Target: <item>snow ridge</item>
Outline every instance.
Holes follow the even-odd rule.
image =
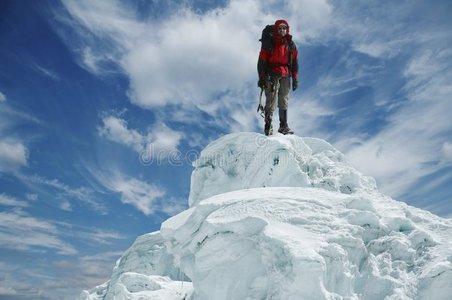
[[[349,299],[449,299],[452,294],[452,222],[394,200],[378,192],[374,179],[362,175],[347,163],[343,155],[328,143],[319,139],[294,136],[275,136],[270,138],[254,133],[236,133],[222,137],[205,148],[194,165],[189,201],[191,208],[165,221],[158,232],[141,236],[117,263],[110,281],[89,291],[83,291],[79,299],[137,299],[234,300]]]
[[[375,179],[364,176],[346,162],[344,155],[327,142],[316,138],[301,138],[295,135],[267,137],[256,133],[240,133],[227,135],[213,142],[203,150],[200,157],[194,164],[195,169],[192,175],[189,202],[190,206],[195,205],[201,200],[220,193],[242,189],[258,187],[278,187],[282,186],[299,187],[317,187],[328,190],[349,194],[359,190],[376,191]]]

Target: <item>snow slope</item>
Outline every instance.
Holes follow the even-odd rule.
[[[83,291],[79,299],[190,299],[194,300],[329,299],[452,299],[452,222],[394,200],[378,192],[373,179],[362,175],[347,163],[343,155],[326,142],[318,139],[293,136],[266,137],[255,133],[237,133],[224,136],[207,147],[195,163],[189,200],[191,208],[163,222],[160,232],[142,235],[117,263],[110,281],[89,291]]]

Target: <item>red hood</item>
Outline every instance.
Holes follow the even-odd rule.
[[[289,35],[289,28],[290,30],[288,22],[286,20],[280,19],[282,20],[277,20],[274,25],[274,36],[278,36],[278,26],[282,24],[286,25],[287,27],[287,35]]]

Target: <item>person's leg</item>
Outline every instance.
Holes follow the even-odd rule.
[[[278,93],[278,100],[279,116],[280,126],[278,130],[278,132],[285,134],[291,134],[294,132],[289,128],[288,123],[287,116],[289,96],[290,90],[290,77],[285,77],[280,80],[280,87]]]
[[[264,116],[265,121],[264,130],[265,135],[269,135],[272,134],[272,119],[276,101],[278,89],[279,89],[279,81],[277,80],[272,80],[272,84],[273,83],[271,87],[267,89],[265,89],[266,101],[264,112]]]

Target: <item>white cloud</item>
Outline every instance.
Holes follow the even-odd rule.
[[[183,136],[182,132],[175,131],[168,127],[164,123],[160,123],[159,126],[151,127],[147,135],[146,140],[149,148],[153,151],[160,157],[165,157],[173,152],[177,151],[177,148]]]
[[[99,228],[94,228],[86,226],[73,224],[64,222],[53,222],[59,229],[59,233],[64,236],[69,238],[74,238],[80,241],[83,241],[93,245],[106,244],[113,244],[117,240],[126,238],[125,236],[115,231],[110,230],[106,230]]]
[[[175,198],[172,198],[168,199],[164,199],[163,201],[159,201],[159,210],[163,212],[169,216],[172,216],[177,214],[187,209],[188,207],[187,199],[183,198],[179,198],[179,199]]]
[[[261,121],[256,114],[247,119],[244,115],[256,109],[258,91],[255,87],[257,54],[259,49],[258,38],[264,25],[284,16],[289,22],[296,41],[308,46],[336,47],[340,50],[344,61],[333,64],[305,90],[291,96],[289,120],[301,135],[306,132],[325,138],[343,146],[347,155],[360,170],[375,177],[384,191],[396,195],[401,194],[420,178],[439,170],[441,156],[448,157],[448,146],[443,147],[446,134],[451,127],[449,119],[452,75],[451,71],[450,31],[444,15],[436,4],[430,15],[423,15],[431,6],[420,1],[392,3],[384,6],[378,1],[317,1],[309,0],[286,2],[276,1],[232,0],[224,7],[201,14],[185,9],[160,20],[140,20],[118,2],[93,3],[86,1],[65,1],[68,11],[94,38],[95,43],[87,39],[82,39],[83,48],[88,47],[95,66],[99,67],[102,60],[116,63],[130,79],[130,97],[132,102],[142,107],[153,109],[170,104],[178,108],[175,117],[186,122],[194,122],[197,117],[191,117],[192,108],[196,107],[215,117],[215,123],[230,130],[254,130],[253,125]],[[337,129],[325,128],[321,120],[334,118],[336,113],[332,104],[325,101],[355,91],[357,87],[370,87],[376,99],[370,99],[363,105],[388,109],[378,122],[378,132],[369,133],[363,124],[367,124],[369,115],[357,116],[355,124],[349,124],[348,119],[339,120]],[[138,133],[139,138],[127,144],[137,149],[147,137],[147,133]],[[387,92],[394,81],[401,85],[406,81],[404,89]],[[391,78],[378,78],[377,74],[389,69],[394,72]],[[133,137],[133,130],[123,125],[118,127]],[[301,67],[301,78],[309,76]],[[301,55],[301,61],[314,58]],[[116,140],[125,143],[118,134]],[[113,51],[105,51],[107,44]]]
[[[6,97],[1,91],[0,93],[0,102],[5,102],[6,101]]]
[[[333,7],[330,1],[322,0],[301,0],[297,1],[288,1],[281,7],[283,11],[282,16],[286,16],[285,18],[290,21],[290,32],[295,33],[295,37],[297,40],[301,40],[305,42],[314,39],[320,38],[329,27],[332,26],[333,12]],[[276,15],[278,12],[277,6],[281,6],[280,1],[275,1],[276,7]]]
[[[289,15],[293,23],[293,32],[303,30],[303,37],[311,38],[317,36],[329,23],[332,7],[326,0],[320,1],[305,0],[284,5],[270,1],[264,3],[254,0],[236,1],[232,0],[224,7],[211,10],[201,15],[182,6],[178,12],[163,19],[155,21],[138,19],[131,10],[118,2],[63,1],[69,13],[86,31],[97,37],[94,43],[81,31],[85,50],[84,56],[88,67],[98,73],[100,60],[108,60],[117,63],[130,78],[130,97],[132,102],[140,106],[149,108],[168,104],[197,105],[201,107],[207,104],[219,94],[247,89],[251,82],[255,87],[256,73],[256,63],[260,45],[258,41],[261,31],[265,24],[274,22],[278,17],[270,14],[269,11]],[[107,52],[100,41],[109,46]],[[105,58],[106,52],[113,54]],[[240,103],[241,98],[234,101]]]
[[[441,6],[429,6],[421,1],[399,2],[384,7],[377,1],[358,2],[354,1],[330,2],[334,7],[330,26],[311,43],[340,43],[346,46],[339,61],[332,65],[331,70],[326,70],[311,89],[303,91],[301,106],[289,108],[298,111],[297,115],[303,115],[303,106],[307,105],[306,98],[310,96],[317,101],[321,111],[328,111],[336,99],[343,95],[361,87],[372,90],[368,99],[363,99],[361,106],[367,112],[360,116],[361,111],[352,111],[351,115],[342,120],[336,115],[334,123],[337,127],[322,127],[322,115],[314,116],[301,125],[301,120],[295,120],[296,127],[309,130],[312,134],[328,139],[339,147],[356,167],[364,173],[375,177],[382,191],[393,196],[400,196],[408,192],[425,177],[443,169],[449,153],[446,141],[450,141],[449,134],[452,128],[450,120],[452,84],[452,51],[448,47],[452,39],[446,14],[441,14]],[[371,58],[366,58],[354,51],[366,54]],[[369,127],[368,123],[378,124],[375,128]],[[418,15],[420,22],[412,22]],[[434,14],[435,22],[428,21]],[[391,75],[383,78],[381,74]],[[380,119],[371,119],[376,115]],[[341,106],[335,109],[340,112]],[[404,88],[395,89],[399,85]]]
[[[72,207],[71,203],[68,201],[64,201],[62,202],[61,202],[59,207],[60,207],[61,210],[67,211],[71,211],[73,210]]]
[[[288,112],[288,122],[290,127],[295,130],[295,134],[301,136],[305,136],[309,133],[316,133],[316,136],[320,137],[322,130],[322,123],[318,121],[319,119],[329,117],[335,114],[334,110],[326,105],[322,104],[317,95],[311,92],[305,92],[301,96],[295,95],[291,96]]]
[[[26,197],[29,201],[33,201],[34,202],[38,199],[38,195],[36,194],[27,193],[26,196]]]
[[[170,103],[190,103],[201,105],[211,100],[216,94],[236,89],[255,75],[257,54],[259,45],[256,41],[258,29],[254,22],[253,16],[247,16],[248,12],[258,9],[252,1],[244,1],[240,3],[232,1],[227,11],[214,11],[201,17],[189,11],[180,16],[173,17],[157,28],[157,35],[145,37],[141,43],[129,51],[122,60],[122,65],[131,79],[131,91],[132,102],[144,107],[160,106]]]
[[[450,162],[452,162],[452,143],[446,142],[444,142],[442,147],[442,151],[444,158]]]
[[[0,212],[0,247],[24,251],[40,252],[44,249],[51,250],[56,250],[58,254],[69,255],[73,255],[78,252],[69,244],[60,239],[58,236],[57,228],[51,223],[36,218],[19,211],[20,212]]]
[[[0,205],[6,206],[23,207],[28,207],[29,205],[27,202],[18,200],[4,194],[0,194]]]
[[[91,232],[80,233],[80,237],[84,239],[87,239],[97,243],[106,244],[112,244],[114,240],[124,239],[125,237],[123,235],[113,231],[108,231],[96,229]]]
[[[4,105],[0,106],[0,130],[4,131],[4,128],[8,128],[11,127],[17,123],[24,121],[33,123],[37,125],[41,125],[44,123],[43,122],[34,116],[26,113],[22,111],[16,110],[7,105],[3,106]]]
[[[182,132],[174,131],[163,123],[157,122],[160,125],[150,127],[147,133],[141,133],[134,129],[129,129],[127,122],[123,119],[113,116],[107,116],[102,119],[104,125],[98,129],[100,135],[114,142],[127,146],[131,148],[141,155],[151,155],[153,159],[155,157],[160,159],[165,158],[178,150],[177,148],[183,136]]]
[[[452,51],[447,50],[436,52],[437,56],[433,55],[430,49],[421,48],[412,55],[411,62],[406,66],[405,74],[407,81],[405,88],[407,101],[393,114],[388,117],[388,124],[382,131],[358,146],[354,145],[347,155],[356,166],[364,172],[376,177],[383,190],[394,196],[398,196],[408,191],[415,182],[423,177],[440,170],[444,167],[440,162],[443,158],[438,150],[442,148],[442,155],[446,158],[450,155],[448,144],[443,141],[452,128],[450,121],[450,112],[452,108],[450,97],[452,90],[452,63]]]
[[[44,280],[42,284],[42,287],[47,290],[58,290],[63,298],[68,295],[77,295],[83,290],[105,283],[111,276],[112,269],[115,263],[121,256],[122,252],[117,251],[98,253],[94,255],[83,256],[72,259],[59,260],[52,262],[51,267],[59,270],[62,276],[55,278],[52,276]]]
[[[363,53],[376,58],[391,58],[403,52],[408,42],[413,41],[416,37],[402,19],[412,17],[414,5],[412,3],[398,2],[391,3],[390,7],[382,4],[378,1],[357,2],[351,1],[343,1],[334,3],[334,11],[329,29],[327,34],[320,38],[323,40],[340,40],[350,42],[353,50]]]
[[[17,295],[17,294],[16,290],[10,287],[4,287],[0,286],[0,295],[3,296],[12,296]]]
[[[84,187],[74,188],[67,185],[61,182],[57,179],[48,179],[41,176],[35,175],[27,175],[20,173],[15,173],[15,176],[25,184],[33,191],[48,192],[47,190],[42,190],[42,186],[43,187],[54,189],[57,193],[52,191],[52,196],[56,199],[63,199],[63,207],[59,207],[64,209],[65,205],[64,203],[66,198],[69,197],[76,199],[87,205],[100,213],[105,214],[107,210],[104,205],[93,196],[94,191],[92,189]],[[31,195],[32,199],[35,197]]]
[[[132,148],[139,153],[144,150],[144,146],[145,140],[143,136],[134,129],[129,129],[126,121],[122,119],[112,116],[108,116],[103,118],[103,126],[99,130],[99,134],[104,137],[114,142],[128,146]]]
[[[4,141],[0,143],[0,171],[13,171],[19,169],[19,168],[27,165],[28,151],[26,147],[22,143],[18,142],[8,142]]]
[[[164,190],[152,184],[132,178],[130,179],[118,179],[112,182],[112,189],[116,191],[121,193],[121,200],[123,203],[130,204],[135,207],[139,210],[146,215],[153,214],[155,209],[155,202],[157,198],[161,198],[166,194]]]
[[[96,280],[102,279],[101,283],[105,282],[105,279],[108,279],[110,277],[112,268],[112,262],[116,261],[121,256],[122,252],[107,252],[105,253],[99,253],[95,255],[88,256],[84,256],[79,259],[79,264],[78,268],[80,268],[82,274],[87,277],[93,279],[98,279]]]
[[[115,169],[110,165],[108,166],[109,170],[102,170],[96,166],[93,166],[85,163],[84,166],[94,180],[102,185],[107,191],[120,193],[120,199],[122,203],[131,205],[146,215],[154,214],[158,210],[160,210],[157,201],[166,195],[166,191],[162,188],[152,183],[148,182],[124,175],[123,173]]]

